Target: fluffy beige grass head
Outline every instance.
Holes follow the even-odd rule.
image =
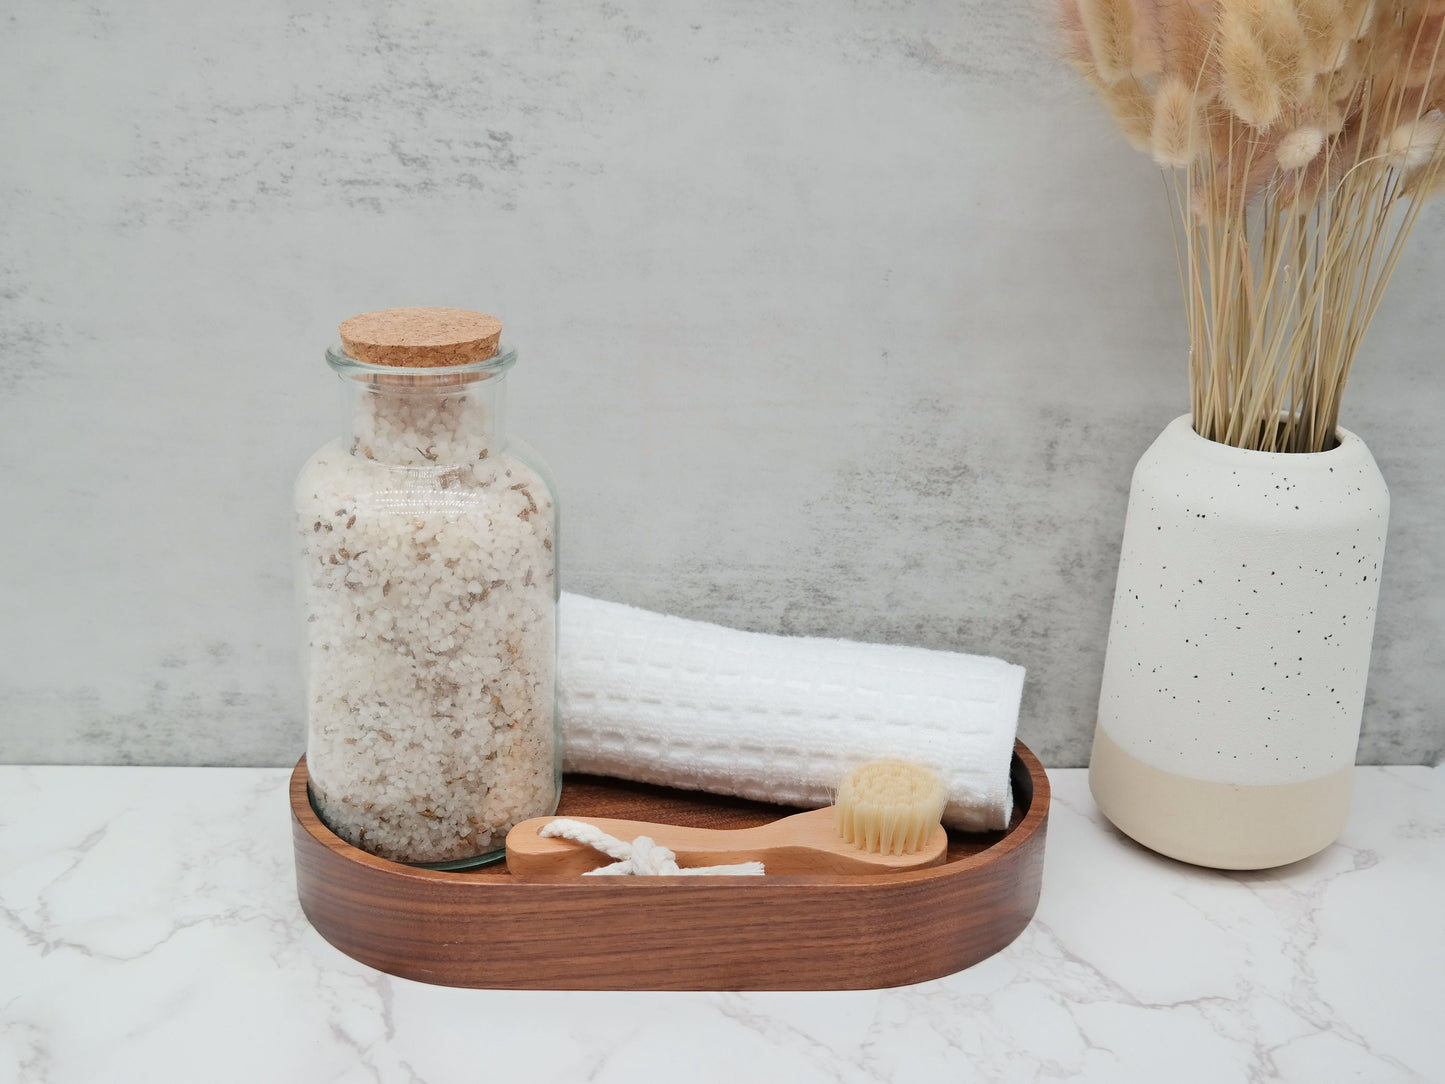
[[[1445,0],[1058,0],[1072,13],[1064,21],[1071,60],[1096,90],[1131,143],[1172,171],[1191,344],[1191,379],[1196,431],[1226,443],[1277,450],[1320,450],[1333,438],[1344,382],[1423,199],[1445,188]]]

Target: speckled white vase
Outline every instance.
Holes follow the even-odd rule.
[[[1307,857],[1333,842],[1345,824],[1366,687],[1389,508],[1388,489],[1366,445],[1343,429],[1338,447],[1322,453],[1269,453],[1238,449],[1199,437],[1187,415],[1172,422],[1141,459],[1133,475],[1090,769],[1091,790],[1104,813],[1125,833],[1159,853],[1201,865],[1233,869],[1268,868]]]

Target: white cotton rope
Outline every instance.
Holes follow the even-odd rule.
[[[538,835],[545,838],[566,838],[593,848],[617,860],[613,864],[589,871],[585,875],[763,875],[764,863],[755,861],[732,865],[721,865],[681,868],[677,863],[675,853],[644,835],[636,837],[631,843],[620,840],[585,822],[564,818],[556,818],[540,829]]]

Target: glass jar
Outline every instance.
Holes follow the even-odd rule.
[[[345,408],[344,436],[323,446],[302,468],[295,487],[299,595],[308,722],[307,763],[313,807],[330,829],[354,846],[387,859],[434,868],[460,869],[502,856],[507,831],[520,820],[554,813],[560,789],[560,747],[556,712],[557,508],[547,471],[532,452],[504,435],[504,381],[517,352],[498,345],[501,323],[480,314],[441,309],[404,309],[368,314],[342,324],[342,344],[327,351],[327,361],[340,377]]]

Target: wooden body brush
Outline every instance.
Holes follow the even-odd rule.
[[[793,815],[750,829],[718,830],[609,818],[585,818],[585,823],[623,842],[645,836],[675,853],[677,864],[684,868],[762,862],[768,874],[866,874],[904,871],[938,865],[947,857],[947,835],[940,822],[947,795],[939,778],[927,769],[897,761],[876,761],[849,772],[838,788],[834,806]],[[613,859],[593,848],[569,839],[544,837],[538,833],[557,818],[541,817],[518,823],[506,839],[508,871],[522,881],[570,881],[612,863]]]

